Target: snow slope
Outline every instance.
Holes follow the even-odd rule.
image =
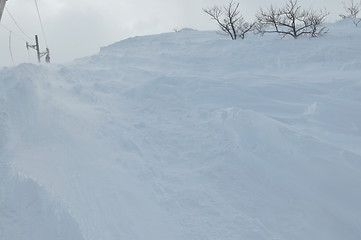
[[[361,31],[350,23],[345,21],[329,25],[330,33],[320,39],[280,39],[274,35],[250,36],[244,41],[232,41],[214,32],[201,32],[189,29],[176,33],[131,38],[101,49],[100,54],[59,66],[38,66],[26,64],[13,68],[3,68],[0,74],[0,239],[14,240],[65,239],[71,240],[168,239],[208,240],[215,239],[240,240],[274,240],[335,239],[359,240],[361,236],[361,47]]]

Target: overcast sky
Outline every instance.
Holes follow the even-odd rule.
[[[56,63],[70,62],[74,59],[84,57],[98,53],[100,48],[129,37],[169,32],[187,27],[199,30],[216,30],[217,26],[201,9],[217,5],[229,4],[229,0],[107,0],[37,0],[44,26],[46,40],[51,52],[52,61]],[[20,31],[6,10],[4,12],[0,28],[0,67],[13,65],[10,55],[9,46],[9,31],[2,26],[7,27],[13,31],[11,43],[15,64],[26,62],[36,62],[34,51],[27,52],[25,45],[25,40],[32,41],[34,35],[39,34],[41,49],[45,49],[45,41],[40,26],[34,0],[8,0],[7,8],[18,24],[28,37]],[[331,13],[327,21],[336,21],[340,13],[343,13],[342,0],[299,0],[300,4],[306,8],[311,7],[315,9],[325,8]],[[253,20],[259,7],[267,8],[272,4],[278,6],[284,4],[285,0],[234,0],[240,3],[240,9],[244,17],[248,20]]]

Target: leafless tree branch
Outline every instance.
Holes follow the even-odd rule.
[[[340,16],[341,18],[346,19],[352,19],[352,20],[356,27],[358,27],[358,25],[361,21],[361,18],[358,17],[359,12],[360,14],[361,8],[361,0],[357,3],[354,2],[354,0],[349,0],[348,4],[347,4],[344,2],[342,2],[345,12],[346,10],[346,15],[342,14]]]
[[[207,9],[203,9],[205,13],[211,16],[212,19],[216,21],[221,30],[231,37],[232,41],[238,38],[244,39],[247,33],[251,31],[256,23],[249,23],[245,22],[243,17],[240,13],[239,8],[240,3],[235,3],[232,1],[226,6],[220,7],[216,6],[212,8]]]
[[[308,35],[312,37],[318,37],[322,35],[328,31],[324,25],[325,19],[329,12],[323,11],[317,12],[310,9],[306,10],[302,9],[297,0],[289,0],[286,5],[282,8],[276,8],[272,6],[267,10],[260,9],[257,15],[257,23],[256,28],[257,32],[262,34],[267,33],[277,33],[283,36],[292,36],[293,38],[297,38],[303,35]]]

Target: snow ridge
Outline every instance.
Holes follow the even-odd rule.
[[[361,236],[361,194],[359,190],[361,183],[361,86],[360,31],[351,22],[343,21],[329,25],[330,33],[320,39],[279,39],[273,36],[251,36],[243,41],[232,41],[214,32],[202,32],[188,29],[180,32],[132,38],[102,48],[98,55],[87,57],[62,66],[38,66],[27,64],[0,70],[0,239],[67,239],[71,240],[168,239],[288,240],[321,239],[337,239],[359,240]]]

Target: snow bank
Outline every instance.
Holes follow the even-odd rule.
[[[189,29],[175,33],[131,38],[101,49],[99,54],[62,66],[45,66],[24,65],[0,71],[0,195],[0,239],[84,239],[89,240],[148,239],[277,239],[281,240],[328,239],[358,240],[361,236],[361,191],[361,129],[360,30],[345,21],[329,25],[330,33],[320,39],[280,39],[274,36],[249,36],[245,41],[232,41],[214,32],[201,32]]]
[[[31,66],[30,68],[25,68],[21,67],[10,73],[5,70],[1,75],[0,120],[0,232],[0,239],[83,239],[80,231],[78,225],[68,211],[54,197],[49,189],[44,189],[41,184],[34,179],[27,177],[25,172],[18,172],[13,166],[19,153],[16,145],[26,140],[32,141],[30,133],[36,120],[34,109],[38,104],[35,100],[34,86],[30,77],[31,75],[36,76],[32,70],[37,71],[38,67]],[[22,140],[17,139],[15,132],[22,132],[24,137]],[[34,156],[27,156],[29,161],[40,156]],[[30,161],[29,165],[34,164]],[[20,149],[21,152],[26,149]]]

